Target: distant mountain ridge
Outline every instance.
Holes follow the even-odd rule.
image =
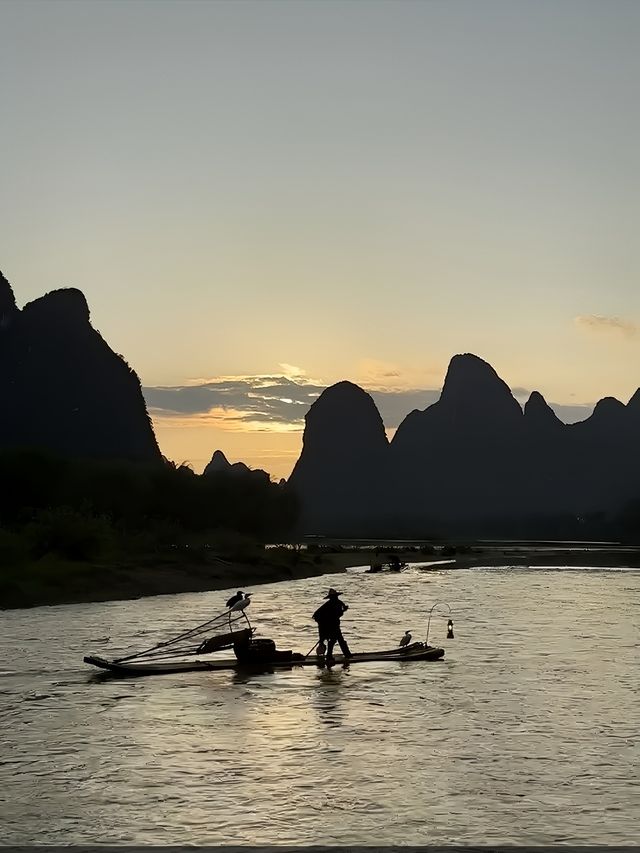
[[[249,478],[270,481],[270,475],[266,472],[260,469],[251,469],[244,462],[230,463],[223,452],[219,449],[214,452],[211,460],[204,469],[203,476],[212,477],[218,475],[230,475],[241,478]]]
[[[391,442],[386,442],[382,421],[373,400],[357,386],[344,382],[326,389],[307,413],[302,452],[289,481],[301,499],[303,524],[307,532],[371,535],[378,530],[415,535],[431,528],[481,530],[497,522],[516,523],[521,520],[617,512],[627,501],[640,497],[640,388],[626,405],[612,397],[601,400],[586,421],[564,425],[537,390],[531,393],[523,410],[504,381],[487,362],[469,353],[452,357],[439,400],[423,410],[413,410],[399,426]]]
[[[70,456],[154,463],[162,459],[143,397],[138,377],[121,356],[115,354],[91,324],[88,304],[80,289],[66,288],[52,291],[18,309],[10,283],[0,272],[0,396],[3,406],[0,422],[0,448],[38,448]]]

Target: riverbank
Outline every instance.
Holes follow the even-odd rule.
[[[640,546],[618,546],[593,544],[568,544],[564,545],[544,544],[515,544],[498,547],[494,546],[474,545],[452,556],[453,562],[449,568],[471,568],[505,566],[522,567],[603,567],[640,569]]]
[[[92,564],[51,559],[34,562],[13,570],[4,570],[0,576],[0,610],[29,608],[39,606],[133,599],[150,596],[235,588],[248,588],[252,585],[316,576],[335,571],[334,564],[324,559],[319,560],[291,552],[287,555],[266,556],[245,561],[238,559],[232,560],[213,555],[194,560],[182,554],[173,559],[151,558],[141,559],[134,564],[120,562]]]
[[[374,564],[388,563],[391,553],[401,562],[409,564],[432,563],[435,570],[449,570],[500,566],[513,567],[604,567],[640,569],[640,546],[627,546],[595,543],[579,544],[512,543],[503,545],[491,544],[466,544],[458,546],[452,545],[448,546],[395,548],[386,549],[356,548],[338,553],[328,553],[325,558],[335,572],[354,566],[367,566]]]
[[[253,585],[339,573],[353,567],[386,562],[392,553],[403,563],[436,563],[432,568],[442,570],[502,566],[544,566],[635,568],[640,569],[640,547],[585,545],[536,545],[527,543],[500,546],[492,545],[470,545],[427,548],[412,547],[402,548],[341,547],[304,550],[281,548],[260,550],[247,559],[231,559],[209,554],[194,559],[185,552],[169,556],[140,558],[134,563],[113,563],[91,564],[49,559],[33,562],[13,570],[3,570],[0,580],[0,609],[17,609],[48,605],[133,599],[149,596],[239,588],[249,588]]]

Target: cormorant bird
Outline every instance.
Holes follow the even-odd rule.
[[[241,597],[234,596],[235,601],[229,608],[230,612],[244,610],[251,602],[250,597],[250,593],[241,594],[240,592]]]
[[[237,593],[230,598],[226,603],[227,609],[230,609],[238,602],[244,599],[244,593],[241,591],[237,591]]]
[[[236,593],[236,594],[231,596],[231,597],[227,603],[227,609],[230,611],[234,604],[236,604],[240,601],[242,601],[247,598],[252,594],[250,593],[245,594],[240,588]]]
[[[408,646],[411,641],[412,636],[410,632],[407,630],[404,635],[400,641],[399,646],[402,648]]]

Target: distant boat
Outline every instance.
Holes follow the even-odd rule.
[[[400,572],[408,568],[408,563],[397,561],[393,561],[386,563],[373,563],[366,571],[366,573],[396,572]]]

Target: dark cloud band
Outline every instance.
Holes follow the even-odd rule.
[[[304,427],[304,416],[312,404],[324,390],[326,386],[284,376],[259,376],[234,379],[224,378],[191,385],[150,387],[142,389],[152,417],[186,417],[210,414],[213,410],[227,412],[225,419],[246,422]],[[425,409],[439,399],[440,391],[433,389],[390,391],[375,390],[370,392],[379,410],[385,427],[395,429],[413,409]],[[566,423],[582,420],[591,413],[593,406],[567,406],[551,404],[557,415]],[[528,395],[527,389],[513,388],[513,394],[520,399]]]

